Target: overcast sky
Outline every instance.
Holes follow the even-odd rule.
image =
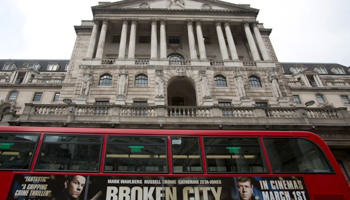
[[[259,22],[264,23],[265,28],[272,28],[273,30],[270,36],[279,61],[284,62],[317,62],[338,63],[346,66],[350,66],[350,0],[296,0],[292,1],[280,0],[225,0],[232,3],[249,4],[254,8],[260,9],[258,17]],[[58,1],[48,0],[0,0],[0,59],[70,59],[76,36],[73,25],[80,25],[80,20],[88,20],[92,19],[91,6],[97,5],[98,0],[62,0]]]

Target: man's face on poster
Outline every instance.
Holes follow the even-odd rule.
[[[82,191],[84,187],[86,182],[86,178],[83,176],[82,176],[76,175],[78,176],[74,176],[72,180],[69,182],[65,182],[65,188],[67,192],[70,196],[74,198],[78,198]]]
[[[247,181],[243,182],[238,182],[238,190],[240,194],[241,199],[244,200],[250,200],[252,196],[253,192],[253,188],[250,182],[251,181]]]

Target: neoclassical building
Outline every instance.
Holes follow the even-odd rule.
[[[70,60],[0,60],[0,72],[1,126],[52,126],[117,128],[180,129],[264,130],[307,131],[316,133],[326,141],[344,171],[344,175],[350,175],[350,117],[349,113],[350,101],[350,69],[339,64],[321,63],[279,63],[269,37],[272,30],[256,20],[259,10],[244,4],[234,4],[220,1],[206,0],[126,0],[116,2],[102,2],[92,8],[94,20],[83,20],[79,26],[75,26],[76,39]]]

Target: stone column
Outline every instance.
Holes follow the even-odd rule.
[[[197,53],[195,47],[195,41],[193,27],[192,22],[191,20],[187,20],[188,35],[189,45],[190,54],[191,60],[197,60]]]
[[[221,22],[216,22],[216,28],[219,44],[222,57],[222,60],[229,60],[228,52],[227,49],[224,37],[221,26]]]
[[[196,21],[196,25],[197,37],[198,44],[200,55],[200,59],[203,60],[207,60],[206,53],[205,45],[204,43],[202,30],[201,23],[200,21]]]
[[[249,26],[249,22],[247,21],[243,21],[243,23],[246,35],[249,45],[253,58],[254,61],[260,61],[260,57],[255,43],[254,39]]]
[[[230,51],[232,60],[239,60],[239,59],[235,45],[231,31],[229,22],[225,22],[224,26],[225,26],[226,37],[227,39]]]
[[[166,19],[162,19],[160,23],[160,59],[163,60],[167,60],[167,50],[166,33]]]
[[[125,19],[123,19],[122,25],[122,29],[120,41],[119,50],[118,59],[124,59],[125,57],[126,44],[127,36],[128,21]]]
[[[137,22],[138,21],[134,20],[131,22],[131,26],[130,35],[129,44],[128,59],[132,60],[135,59],[135,55],[136,41],[136,32]]]
[[[95,19],[94,24],[90,40],[87,53],[86,58],[92,59],[93,57],[93,55],[95,47],[97,36],[98,29],[99,25],[99,21]]]
[[[151,25],[151,60],[157,60],[158,56],[156,55],[158,54],[157,51],[157,23],[156,19],[150,19],[152,20]]]
[[[256,39],[261,53],[264,61],[270,61],[270,58],[267,51],[266,47],[264,43],[261,35],[259,30],[257,26],[257,22],[254,22],[253,25],[253,29],[255,36]]]
[[[319,76],[317,75],[313,75],[314,78],[317,83],[318,87],[324,87],[324,86]]]
[[[97,59],[102,59],[103,53],[105,42],[106,34],[107,32],[108,20],[104,20],[103,23],[101,30],[98,46],[96,56]]]

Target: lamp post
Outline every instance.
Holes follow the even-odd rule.
[[[309,106],[313,106],[311,105],[315,104],[315,101],[311,100],[309,102],[308,100],[305,104],[305,108],[304,107],[301,111],[303,115],[306,115],[305,109],[306,108]]]

